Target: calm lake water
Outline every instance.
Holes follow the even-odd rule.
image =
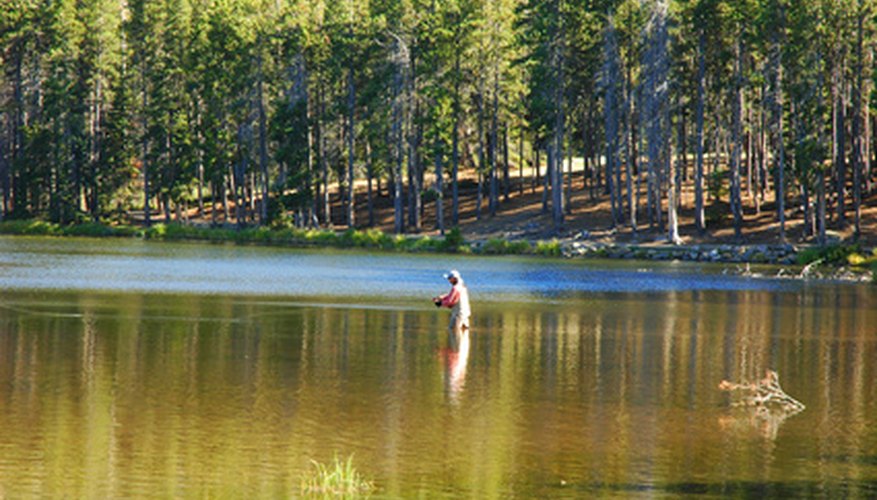
[[[375,498],[643,497],[720,496],[874,498],[877,494],[877,295],[871,285],[821,284],[724,276],[721,266],[356,253],[111,240],[0,238],[0,498],[297,497],[314,460],[325,463],[352,455],[354,467],[376,484]],[[717,385],[724,379],[741,382],[760,379],[767,368],[778,371],[784,391],[807,405],[805,411],[786,417],[739,407]],[[435,310],[428,298],[448,288],[440,274],[449,267],[459,268],[470,287],[474,313],[471,334],[459,340],[447,334],[447,311]]]

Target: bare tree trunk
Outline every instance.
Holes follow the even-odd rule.
[[[10,113],[1,115],[8,117],[10,129],[9,142],[5,149],[0,149],[0,173],[3,193],[2,206],[0,210],[0,219],[5,219],[8,214],[13,211],[15,193],[12,164],[14,165],[20,154],[23,143],[24,125],[24,116],[23,75],[22,71],[23,61],[23,51],[19,46],[12,50],[12,59],[7,64],[13,68],[11,81],[12,87],[12,109]],[[4,154],[7,149],[9,154]],[[2,140],[2,134],[0,134],[0,140]]]
[[[842,226],[846,224],[846,209],[845,200],[846,192],[845,123],[845,109],[846,103],[843,94],[843,70],[840,66],[844,63],[836,61],[832,85],[833,104],[834,110],[833,117],[834,143],[833,147],[836,177],[836,187],[838,223]]]
[[[648,160],[646,178],[646,208],[650,228],[654,228],[657,222],[658,214],[660,210],[659,190],[657,176],[657,167],[655,160],[651,153],[648,156]],[[652,146],[650,145],[647,147],[651,150]]]
[[[680,152],[681,158],[679,177],[681,182],[677,183],[677,190],[681,190],[681,183],[690,181],[690,176],[688,164],[688,157],[689,157],[687,136],[688,138],[688,116],[686,110],[682,109],[680,118],[681,136]],[[679,196],[679,205],[682,206],[682,200],[681,193],[677,193]]]
[[[454,103],[453,104],[454,122],[452,134],[452,170],[451,174],[452,192],[452,224],[456,227],[459,223],[459,201],[458,182],[459,160],[459,133],[461,116],[460,93],[460,80],[462,77],[460,69],[460,51],[458,50],[455,55]]]
[[[203,217],[205,213],[204,204],[204,171],[203,154],[200,148],[198,152],[197,173],[197,186],[198,208],[198,212],[199,216]]]
[[[394,200],[395,232],[400,235],[404,230],[404,212],[402,194],[402,166],[404,158],[403,110],[404,104],[404,85],[405,73],[409,61],[407,45],[398,37],[394,35],[393,60],[395,67],[393,80],[392,133],[394,147],[394,169],[393,173],[394,181]]]
[[[801,172],[799,185],[800,195],[800,205],[803,210],[802,239],[806,239],[813,235],[813,231],[815,224],[815,219],[812,212],[810,198],[811,198],[810,189],[811,189],[809,175],[811,166],[807,164],[808,158],[792,155],[792,171]],[[806,139],[806,132],[800,114],[803,104],[794,98],[790,104],[790,126],[795,135],[794,140],[796,144],[802,144]]]
[[[231,191],[233,197],[236,190],[236,184],[232,170],[235,168],[231,165],[227,165],[227,171],[222,179],[224,180],[223,187],[223,198],[224,220],[225,224],[229,224],[231,219],[230,206],[228,195]]]
[[[326,100],[324,84],[322,81],[318,84],[319,115],[317,120],[318,140],[318,151],[322,189],[321,196],[321,202],[324,219],[324,225],[329,228],[333,226],[331,207],[331,203],[329,189],[329,170],[327,154],[327,139],[323,121],[326,115]]]
[[[172,153],[173,149],[172,138],[170,131],[170,125],[173,121],[172,113],[168,113],[168,125],[165,131],[166,171],[173,168],[174,160]],[[162,197],[164,208],[165,220],[166,224],[171,222],[171,210],[169,196],[169,194],[166,189]]]
[[[505,123],[503,127],[503,137],[502,142],[503,148],[503,191],[504,201],[508,202],[510,195],[510,171],[509,148],[509,130],[508,123]]]
[[[418,167],[417,177],[418,193],[418,214],[419,220],[418,230],[422,229],[426,208],[422,197],[426,180],[426,173],[427,167],[422,155],[422,149],[420,146],[423,142],[424,137],[423,132],[424,131],[423,120],[418,120],[417,129],[417,137],[416,141],[417,147],[415,150],[416,160]]]
[[[753,187],[752,189],[753,179],[753,121],[753,109],[751,106],[747,106],[744,111],[746,124],[744,127],[744,142],[746,150],[746,181],[747,187],[746,192],[747,198],[750,204],[754,204]]]
[[[668,198],[667,219],[667,238],[670,243],[677,245],[682,244],[678,229],[678,209],[677,176],[680,169],[676,166],[679,161],[680,154],[675,161],[668,155],[667,159],[669,184],[667,194]]]
[[[0,122],[0,191],[3,191],[0,194],[0,222],[4,221],[7,215],[9,194],[8,192],[9,160],[11,154],[7,139],[5,132],[7,125],[5,117]]]
[[[374,176],[373,171],[372,154],[369,137],[366,134],[365,145],[365,153],[367,182],[367,199],[368,221],[368,226],[373,227],[375,223],[375,218],[373,194],[373,178]]]
[[[588,189],[589,200],[593,201],[595,197],[595,188],[594,163],[592,162],[593,152],[593,125],[592,118],[593,98],[589,95],[587,108],[583,119],[584,125],[582,128],[582,139],[583,149],[582,153],[583,159],[583,189]]]
[[[634,184],[633,189],[634,193],[633,206],[637,208],[639,214],[639,208],[641,204],[640,200],[641,196],[642,178],[642,163],[641,159],[638,159],[638,169],[634,173]],[[647,151],[645,144],[645,134],[640,131],[637,143],[638,152]],[[639,97],[638,100],[643,101],[642,92],[638,92]],[[640,128],[641,126],[639,117],[637,120],[636,127]],[[651,215],[647,213],[647,218]],[[642,153],[638,153],[639,157]]]
[[[782,52],[783,46],[783,32],[785,28],[785,7],[778,4],[776,13],[777,19],[772,25],[772,31],[770,35],[770,52],[768,60],[768,78],[770,89],[766,102],[771,114],[771,133],[774,145],[773,158],[776,163],[776,179],[775,186],[777,209],[777,219],[779,223],[779,241],[786,242],[785,227],[785,199],[784,184],[785,154],[782,110],[783,112],[783,94],[782,90],[783,80]]]
[[[435,159],[435,187],[436,195],[435,199],[436,207],[436,227],[439,231],[441,235],[445,234],[444,220],[443,181],[443,155],[444,145],[436,148]]]
[[[731,187],[730,200],[731,208],[734,219],[734,233],[736,242],[742,242],[742,210],[740,174],[742,147],[742,117],[744,104],[743,99],[743,38],[741,33],[735,46],[735,57],[734,96],[732,104],[732,136],[733,148],[731,162]]]
[[[818,158],[816,164],[813,169],[815,176],[816,202],[815,227],[814,229],[819,245],[825,245],[826,241],[826,190],[825,175],[822,158]],[[817,104],[816,109],[819,117],[824,114],[824,68],[822,55],[818,53],[817,56],[820,71],[816,80],[816,86],[815,91]],[[827,141],[826,134],[826,126],[821,120],[815,127],[819,150],[824,152]]]
[[[351,58],[348,73],[348,120],[347,142],[348,152],[348,181],[347,206],[346,215],[348,228],[353,229],[355,225],[355,172],[354,168],[355,164],[355,113],[356,95],[353,60]]]
[[[555,230],[559,230],[562,224],[563,215],[562,204],[562,180],[559,175],[562,171],[562,161],[559,149],[557,147],[556,142],[553,138],[549,146],[548,156],[549,160],[548,169],[549,177],[551,188],[551,205],[552,219],[554,222]]]
[[[249,164],[249,152],[248,147],[251,135],[248,124],[243,123],[238,126],[238,139],[239,159],[234,167],[233,172],[235,183],[235,202],[237,225],[241,228],[246,222],[246,174]]]
[[[684,134],[683,117],[684,111],[680,105],[678,129],[677,146],[678,153],[676,161],[668,157],[669,170],[668,209],[668,241],[677,246],[682,243],[678,229],[678,216],[679,194],[678,190],[679,182],[679,175],[681,172],[681,165],[684,161],[684,156],[682,152],[685,139]]]
[[[306,134],[305,157],[302,165],[296,167],[304,168],[303,183],[304,193],[308,194],[308,201],[300,204],[300,216],[297,222],[299,227],[314,225],[318,208],[318,200],[317,193],[318,189],[311,191],[315,180],[314,171],[314,161],[315,135],[313,102],[308,91],[308,72],[303,54],[300,52],[295,54],[287,71],[289,82],[289,91],[287,105],[290,113],[303,103],[304,107]],[[284,176],[281,183],[282,189],[288,184]]]
[[[558,39],[554,44],[553,65],[554,85],[554,120],[552,137],[550,146],[553,150],[552,160],[549,164],[552,176],[552,206],[554,229],[558,232],[563,229],[565,212],[564,203],[564,181],[563,168],[565,124],[564,81],[564,66],[565,62],[562,45],[564,25],[559,10],[559,0],[556,0],[554,4],[555,15],[558,20],[557,35]]]
[[[566,155],[567,165],[567,172],[565,180],[565,187],[563,201],[564,213],[568,215],[572,215],[572,209],[570,201],[571,197],[574,162],[574,156],[572,150],[568,150]]]
[[[565,205],[566,203],[563,191],[564,182],[563,165],[564,151],[565,119],[564,115],[565,113],[563,99],[563,87],[562,83],[558,83],[559,88],[556,91],[556,104],[557,108],[555,120],[554,143],[555,152],[554,167],[554,174],[555,180],[553,202],[553,216],[555,232],[563,229],[564,223],[564,215],[566,211]]]
[[[863,124],[864,128],[863,135],[863,151],[862,156],[864,160],[863,171],[866,192],[869,196],[873,191],[871,139],[872,131],[872,119],[868,105],[863,106]],[[870,80],[866,80],[862,95],[867,96],[871,93],[871,88]]]
[[[218,182],[214,181],[210,184],[211,192],[211,224],[215,227],[218,223],[218,216],[217,203],[219,199],[219,195],[218,191],[220,187]]]
[[[476,220],[480,220],[483,201],[483,180],[484,174],[487,170],[486,165],[487,161],[486,157],[485,136],[485,113],[484,109],[485,101],[485,89],[484,76],[479,77],[479,86],[477,100],[477,152],[478,156],[477,175],[477,191],[475,211],[475,216]]]
[[[858,0],[858,12],[856,18],[856,37],[853,100],[852,147],[853,189],[854,195],[854,236],[857,241],[860,236],[861,224],[862,181],[861,175],[863,144],[861,130],[862,130],[863,72],[864,55],[863,50],[863,26],[865,13],[863,0]]]
[[[89,194],[87,196],[89,213],[92,215],[92,219],[95,223],[99,221],[98,192],[98,177],[97,172],[98,166],[101,162],[102,146],[101,148],[103,109],[103,94],[102,90],[103,76],[99,70],[94,79],[94,84],[92,92],[89,126],[89,140],[90,146],[88,163],[90,170]],[[102,56],[102,52],[98,55],[99,61]]]
[[[247,176],[249,181],[248,183],[247,198],[249,205],[249,220],[254,223],[257,221],[257,209],[256,205],[257,201],[256,196],[257,188],[256,183],[257,176],[255,172],[249,172],[251,173]]]
[[[545,173],[542,177],[542,195],[541,199],[542,203],[542,213],[546,215],[549,211],[549,197],[551,185],[551,181],[553,162],[554,161],[552,155],[553,154],[551,142],[549,139],[546,151],[546,168]]]
[[[617,85],[621,78],[617,40],[614,17],[610,15],[607,20],[603,49],[604,55],[604,64],[602,72],[601,82],[604,92],[604,110],[606,145],[606,192],[610,197],[613,227],[620,223],[619,217],[621,200],[617,198],[616,183],[613,178],[618,167],[617,162],[619,123],[618,125],[618,108]]]
[[[765,139],[765,132],[764,107],[760,105],[757,109],[757,119],[758,125],[756,137],[757,141],[756,152],[756,160],[754,168],[754,176],[753,180],[755,192],[754,195],[754,204],[756,216],[761,214],[761,205],[764,194],[764,178],[763,174],[765,167],[765,156],[766,152]],[[766,94],[763,82],[759,90],[759,100],[763,102]]]
[[[420,182],[421,172],[421,167],[419,155],[419,137],[416,125],[420,111],[419,102],[415,103],[416,95],[415,91],[416,71],[415,61],[413,53],[409,53],[409,70],[412,74],[406,74],[405,84],[406,94],[406,124],[408,144],[408,173],[409,185],[408,194],[409,224],[412,229],[418,233],[421,229],[421,221],[420,217],[421,205],[421,186]]]
[[[814,228],[816,221],[812,209],[810,187],[808,182],[803,182],[800,184],[801,196],[801,205],[803,208],[803,216],[804,222],[802,225],[802,237],[806,239],[814,235]]]
[[[519,180],[519,195],[523,195],[524,191],[524,166],[525,162],[524,149],[524,131],[523,127],[521,127],[519,139],[519,152],[518,156]]]
[[[667,146],[671,135],[669,115],[669,95],[668,91],[669,65],[667,21],[667,0],[658,0],[653,6],[647,28],[647,36],[648,48],[644,54],[643,84],[645,89],[644,108],[646,131],[648,138],[648,149],[650,180],[654,212],[659,227],[663,232],[662,206],[663,174],[671,168],[670,151]],[[672,234],[672,229],[667,238],[674,243],[678,243],[678,234]],[[675,211],[675,206],[668,202],[668,211]],[[675,193],[671,193],[671,201],[675,202]]]
[[[615,192],[615,196],[616,202],[615,206],[616,212],[614,219],[616,224],[623,224],[624,213],[622,197],[622,170],[620,162],[620,156],[623,149],[623,134],[622,136],[621,143],[616,145],[616,150],[613,171],[614,176],[613,183],[613,188]]]
[[[703,198],[703,151],[704,147],[703,128],[704,108],[706,84],[706,35],[704,31],[706,28],[702,26],[697,37],[697,105],[695,109],[695,125],[696,129],[695,136],[696,143],[695,148],[694,185],[694,225],[702,236],[706,231],[706,219],[704,215]]]
[[[480,170],[476,172],[477,180],[477,191],[475,211],[475,216],[476,220],[481,220],[481,209],[483,204],[484,186],[484,175]]]
[[[826,245],[826,213],[825,178],[824,173],[821,169],[817,169],[817,240],[820,245]]]
[[[633,186],[634,168],[636,152],[636,135],[635,131],[637,126],[634,120],[633,105],[633,99],[631,67],[633,65],[628,65],[627,76],[624,82],[625,101],[624,108],[624,124],[623,140],[625,144],[624,150],[626,155],[625,167],[627,199],[627,205],[629,213],[629,223],[634,236],[637,232],[637,208],[634,202],[634,191]]]
[[[259,165],[261,177],[261,189],[260,222],[263,225],[267,223],[268,214],[267,210],[269,197],[269,193],[268,189],[269,185],[268,163],[267,140],[267,128],[263,92],[263,83],[262,58],[260,54],[257,60],[258,64],[257,97],[258,121],[259,133]]]
[[[141,67],[141,78],[143,79],[142,98],[143,113],[142,116],[142,131],[143,135],[141,143],[142,153],[142,166],[144,197],[144,223],[147,227],[151,226],[150,204],[151,200],[149,158],[148,122],[146,110],[148,102],[145,69]]]
[[[554,153],[552,167],[552,189],[553,199],[552,203],[554,230],[559,233],[564,227],[566,208],[566,198],[564,194],[564,180],[563,163],[564,157],[566,108],[565,107],[565,36],[566,24],[560,10],[561,0],[553,0],[553,16],[556,21],[552,44],[552,53],[551,62],[553,78],[553,95],[554,119],[552,139]]]
[[[493,101],[491,116],[491,125],[489,141],[489,150],[488,154],[489,158],[490,182],[489,189],[489,211],[491,218],[496,215],[498,200],[498,182],[497,167],[498,145],[498,103],[499,81],[499,72],[498,68],[494,68],[494,78]]]

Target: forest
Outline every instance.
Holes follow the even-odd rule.
[[[864,203],[874,188],[874,50],[877,33],[872,0],[0,0],[0,184],[1,219],[42,219],[58,223],[187,220],[197,216],[209,223],[270,226],[373,227],[378,200],[389,199],[396,234],[447,229],[459,224],[462,185],[475,189],[477,218],[494,216],[516,192],[538,189],[554,230],[564,226],[572,190],[583,190],[609,205],[612,225],[629,229],[655,228],[672,243],[680,242],[678,214],[686,188],[698,233],[706,233],[718,217],[731,221],[736,240],[744,240],[744,214],[771,211],[784,241],[789,218],[795,218],[811,241],[825,243],[827,227],[848,227],[859,237]]]

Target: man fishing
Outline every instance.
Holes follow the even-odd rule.
[[[446,294],[432,298],[437,307],[445,307],[451,309],[451,315],[449,325],[449,329],[455,333],[461,333],[469,329],[469,318],[471,314],[468,290],[464,283],[460,273],[456,270],[452,270],[442,275],[448,280],[451,285],[451,290]]]

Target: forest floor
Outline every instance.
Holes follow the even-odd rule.
[[[470,241],[487,240],[493,238],[536,241],[556,238],[561,241],[575,239],[608,244],[668,245],[667,233],[648,223],[644,186],[638,202],[638,231],[632,231],[628,220],[613,230],[609,196],[598,192],[593,196],[579,176],[573,180],[568,210],[560,231],[555,229],[550,212],[543,212],[542,189],[541,184],[534,189],[532,180],[525,176],[523,191],[518,178],[513,177],[511,189],[507,201],[501,194],[496,215],[490,216],[486,195],[483,200],[480,217],[476,217],[477,187],[473,179],[462,179],[459,190],[460,208],[459,226],[465,238]],[[693,182],[683,183],[679,219],[679,234],[685,245],[781,244],[774,199],[770,194],[757,210],[754,198],[743,189],[744,220],[741,241],[735,240],[733,222],[727,199],[707,202],[707,232],[699,236],[695,223]],[[877,247],[877,193],[865,198],[862,205],[860,242],[867,248]],[[786,242],[794,244],[816,243],[814,238],[805,238],[803,217],[800,203],[788,203],[786,209]],[[851,207],[846,207],[847,224],[838,224],[836,206],[828,206],[827,233],[831,242],[851,242],[854,235],[854,213]],[[392,200],[385,186],[375,202],[375,226],[387,232],[393,232],[394,220]],[[424,203],[421,235],[435,235],[435,202]],[[336,192],[330,190],[334,228],[344,230],[343,210]],[[363,189],[357,189],[357,227],[368,221],[366,194]],[[444,216],[446,229],[452,227],[450,195],[444,199]],[[666,224],[666,208],[662,215]]]
[[[490,216],[486,193],[482,200],[480,216],[476,214],[478,187],[472,175],[461,175],[459,183],[459,226],[466,240],[474,242],[492,239],[539,241],[556,239],[562,241],[578,240],[611,245],[663,246],[669,244],[666,233],[648,221],[645,190],[645,182],[641,182],[637,204],[638,231],[632,231],[629,219],[613,229],[609,196],[585,186],[581,169],[574,170],[567,212],[562,229],[555,229],[550,211],[543,211],[543,191],[541,183],[535,183],[531,172],[524,170],[523,177],[513,168],[510,181],[511,188],[507,199],[501,193],[496,215]],[[695,198],[693,180],[682,182],[679,216],[679,234],[684,245],[768,245],[781,244],[773,192],[767,191],[758,208],[753,193],[749,193],[744,182],[742,189],[744,215],[741,240],[735,239],[732,218],[726,194],[721,200],[706,200],[707,230],[702,236],[696,229],[694,215]],[[815,238],[805,237],[802,208],[798,197],[789,197],[786,208],[786,243],[798,245],[815,243]],[[862,204],[859,242],[866,248],[877,248],[877,192],[865,197]],[[829,242],[853,242],[855,213],[848,202],[845,224],[839,223],[835,203],[828,203],[826,225]],[[393,202],[388,184],[384,183],[379,191],[375,183],[374,206],[375,226],[388,234],[394,231]],[[420,230],[414,230],[408,225],[407,196],[405,210],[406,234],[436,236],[436,202],[424,202]],[[357,180],[355,226],[359,229],[367,228],[369,217],[367,206],[366,182]],[[338,191],[338,185],[330,185],[332,229],[340,231],[347,229],[344,209]],[[444,203],[445,229],[453,228],[450,190],[446,188]],[[189,222],[210,223],[213,219],[209,211],[201,218],[191,209]],[[424,185],[432,186],[431,175]],[[666,207],[661,214],[666,224]],[[134,216],[134,220],[142,219],[142,213]],[[222,222],[222,213],[217,213],[218,221]]]

